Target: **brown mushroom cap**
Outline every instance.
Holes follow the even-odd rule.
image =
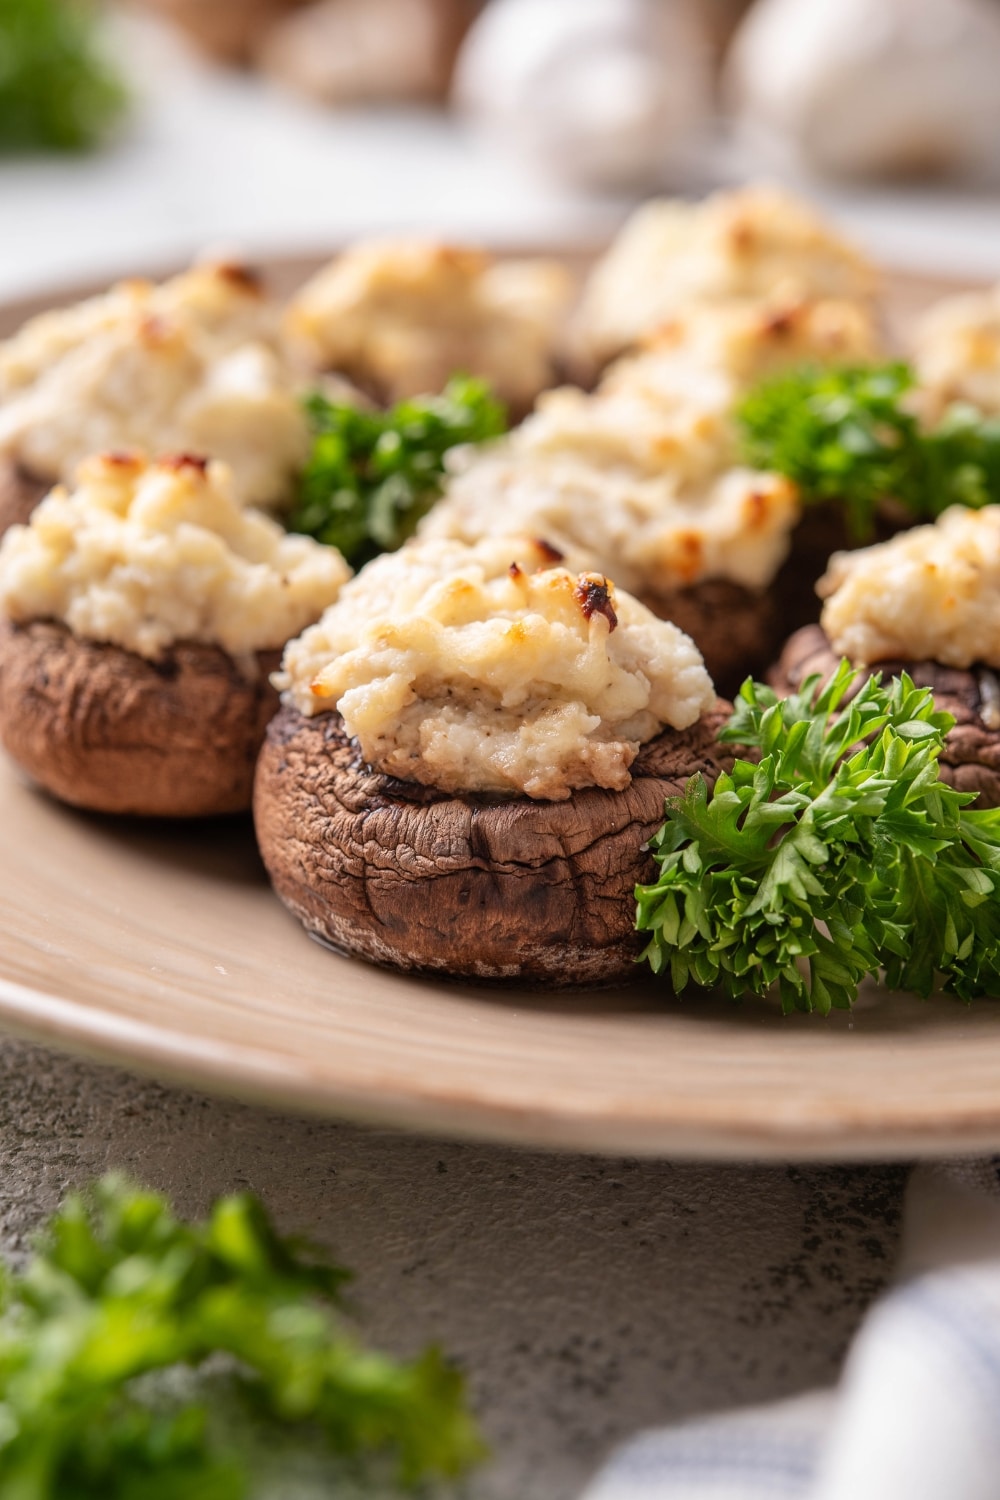
[[[623,792],[588,787],[559,802],[451,794],[385,776],[364,765],[338,714],[308,718],[286,705],[271,722],[258,765],[253,806],[260,849],[277,894],[309,930],[342,951],[414,973],[570,987],[608,984],[629,977],[643,941],[634,931],[634,886],[654,875],[654,862],[642,846],[663,822],[664,798],[681,792],[689,776],[700,770],[711,782],[730,761],[716,737],[730,706],[718,701],[714,710],[686,732],[667,731],[641,748],[632,770],[633,781]]]
[[[251,802],[254,765],[267,723],[278,704],[266,673],[277,666],[280,652],[259,652],[260,675],[250,681],[221,647],[181,642],[155,663],[119,647],[80,639],[59,623],[33,622],[0,626],[0,738],[10,755],[40,786],[70,804],[101,812],[173,817],[206,816],[246,810]]]
[[[866,677],[877,671],[889,679],[905,670],[917,685],[931,689],[937,709],[950,713],[957,721],[947,736],[940,762],[942,780],[961,791],[978,793],[978,806],[985,808],[1000,806],[1000,685],[990,669],[962,670],[927,661],[911,662],[889,659],[867,670]],[[782,694],[797,691],[806,678],[817,673],[825,682],[841,661],[819,624],[802,628],[790,638],[768,678],[775,690]]]
[[[897,514],[887,505],[877,514],[873,536],[861,542],[851,534],[843,507],[835,502],[807,503],[792,534],[790,553],[771,585],[777,615],[780,619],[781,634],[774,644],[770,660],[781,642],[801,626],[818,621],[822,605],[816,591],[816,584],[826,571],[832,554],[886,541],[914,522],[901,511]]]
[[[26,524],[37,504],[49,493],[55,481],[42,479],[32,474],[10,457],[0,457],[0,537],[14,524]]]
[[[144,0],[148,7],[163,14],[187,33],[197,46],[215,58],[227,62],[249,62],[268,30],[286,13],[305,3],[305,0]]]
[[[772,660],[784,636],[778,599],[772,591],[755,591],[726,579],[710,578],[688,586],[655,594],[642,594],[641,601],[659,617],[673,622],[694,640],[704,659],[707,670],[717,690],[725,696],[733,696],[748,674],[759,675]]]

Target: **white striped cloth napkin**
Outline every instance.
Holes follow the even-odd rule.
[[[1000,1159],[917,1167],[908,1188],[900,1265],[894,1285],[870,1310],[852,1346],[838,1389],[643,1434],[616,1453],[582,1500],[1000,1500]]]

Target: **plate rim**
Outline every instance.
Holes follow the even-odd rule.
[[[605,1115],[481,1101],[471,1111],[469,1097],[395,1085],[390,1093],[365,1081],[319,1084],[280,1058],[235,1041],[215,1042],[84,1003],[6,977],[0,971],[0,1017],[10,1033],[166,1082],[273,1108],[422,1133],[548,1150],[721,1161],[797,1160],[802,1161],[884,1160],[1000,1149],[1000,1093],[993,1109],[954,1109],[947,1121],[900,1117],[888,1130],[868,1124],[815,1117],[809,1125],[780,1115],[736,1127],[658,1118],[653,1130],[629,1114],[612,1121]],[[101,292],[108,279],[91,277],[0,299],[0,329],[13,328],[37,312]],[[946,293],[987,285],[984,279],[881,268],[886,281],[908,289]],[[306,276],[338,252],[335,245],[328,252],[248,255],[266,276]],[[581,262],[595,254],[590,248],[497,247],[497,255],[538,254]],[[145,273],[158,278],[172,273],[169,262]]]
[[[170,1029],[74,1001],[0,976],[0,1013],[5,1031],[23,1040],[43,1044],[104,1065],[118,1067],[162,1083],[277,1111],[449,1139],[587,1155],[720,1162],[849,1162],[943,1158],[1000,1151],[1000,1095],[990,1111],[975,1106],[951,1111],[947,1121],[900,1113],[888,1129],[883,1115],[851,1122],[818,1114],[808,1121],[786,1114],[725,1125],[660,1116],[652,1125],[637,1116],[525,1107],[510,1101],[505,1104],[448,1091],[393,1088],[391,1093],[367,1083],[315,1084],[300,1071],[278,1064],[259,1048],[182,1035]]]

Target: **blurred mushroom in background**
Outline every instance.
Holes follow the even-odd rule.
[[[753,0],[699,0],[699,17],[703,23],[710,47],[716,62],[720,61],[725,54],[734,32],[751,5]]]
[[[681,158],[708,130],[712,109],[711,48],[697,8],[683,0],[492,0],[469,32],[457,63],[454,97],[467,115],[521,157],[581,186],[638,188],[662,184]]]
[[[734,37],[727,64],[726,92],[749,144],[767,154],[773,162],[836,176],[865,178],[955,174],[996,177],[1000,171],[1000,4],[990,0],[758,0]]]
[[[319,0],[290,14],[268,31],[259,48],[259,60],[264,70],[288,86],[328,104],[441,99],[447,95],[456,53],[477,10],[474,0]]]
[[[234,63],[249,63],[270,28],[280,19],[303,4],[305,0],[144,0],[147,7],[165,17],[183,30],[199,49],[220,61]]]
[[[485,379],[518,419],[526,414],[541,391],[556,383],[556,359],[574,289],[570,271],[556,259],[497,258],[473,246],[409,237],[357,241],[312,277],[293,297],[286,310],[285,333],[288,349],[303,368],[316,372],[336,371],[379,401],[392,402],[442,388],[456,371]]]

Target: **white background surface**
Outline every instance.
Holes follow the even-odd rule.
[[[626,198],[590,197],[533,174],[528,165],[508,159],[442,114],[429,110],[340,114],[323,111],[242,74],[207,69],[157,26],[131,23],[120,30],[119,45],[127,53],[137,95],[131,121],[118,144],[94,158],[0,160],[0,296],[56,283],[174,263],[208,245],[253,251],[326,249],[352,235],[408,226],[497,243],[598,243],[610,233],[631,206]],[[1000,198],[965,190],[816,190],[842,223],[885,259],[910,267],[1000,277]],[[731,150],[715,149],[694,170],[697,185],[707,187],[756,168]]]

